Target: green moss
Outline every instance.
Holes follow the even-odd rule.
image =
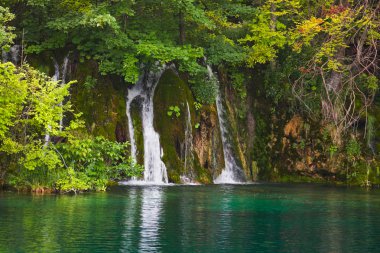
[[[215,178],[221,174],[222,170],[225,166],[224,161],[223,147],[220,130],[218,126],[218,118],[216,106],[215,104],[211,105],[203,105],[202,110],[198,112],[196,120],[201,123],[201,127],[194,132],[194,135],[203,141],[201,143],[202,147],[198,147],[203,158],[200,164],[203,169],[205,174],[209,175],[210,181]]]
[[[79,64],[77,69],[72,78],[78,80],[78,83],[72,88],[72,103],[77,110],[83,113],[82,117],[85,122],[87,130],[94,135],[100,135],[105,137],[110,140],[116,140],[116,135],[117,125],[119,125],[124,136],[126,134],[127,124],[125,98],[126,91],[126,87],[121,79],[115,77],[105,76],[97,76],[96,70],[90,61],[83,64]],[[88,76],[94,77],[98,80],[94,88],[89,89],[84,87],[83,84]]]
[[[232,144],[233,152],[234,152],[236,161],[238,164],[243,170],[247,178],[251,178],[251,174],[246,160],[244,156],[241,144],[240,138],[244,138],[245,130],[244,125],[243,123],[242,125],[237,116],[237,112],[234,110],[241,110],[244,108],[236,108],[226,98],[226,104],[228,113],[227,116],[230,128],[230,136],[231,134],[230,143]],[[233,102],[236,103],[236,101]]]
[[[371,183],[372,186],[380,186],[380,162],[376,162],[370,166],[368,173],[368,178]]]
[[[27,63],[31,66],[42,72],[48,74],[46,75],[53,76],[54,74],[54,68],[53,57],[58,57],[53,55],[51,52],[44,52],[43,54],[37,55],[32,54],[27,56]],[[63,55],[62,58],[64,57]]]
[[[177,76],[173,71],[169,70],[164,72],[156,89],[154,98],[155,128],[160,135],[160,140],[163,150],[163,160],[167,168],[168,176],[170,181],[176,183],[180,183],[180,176],[184,171],[183,165],[180,159],[180,143],[183,143],[184,139],[186,114],[184,113],[186,110],[186,102],[188,98],[187,88],[184,82],[180,79]],[[169,106],[179,106],[181,114],[179,117],[173,116],[169,117],[167,113]]]
[[[202,167],[198,160],[196,156],[194,163],[194,169],[196,176],[196,181],[203,184],[211,184],[213,183],[213,179],[211,174],[210,171]]]
[[[319,177],[313,177],[295,174],[285,174],[287,175],[282,175],[275,178],[274,177],[272,181],[276,182],[287,183],[329,183],[329,181],[323,178]]]
[[[271,178],[273,173],[276,173],[272,169],[270,162],[270,155],[267,148],[267,144],[270,142],[269,137],[269,133],[268,131],[269,127],[262,114],[257,112],[255,115],[256,119],[255,138],[253,146],[253,151],[252,158],[256,161],[259,171],[258,178],[261,179],[267,180]]]
[[[82,118],[85,122],[86,128],[89,133],[96,135],[101,135],[111,140],[116,140],[116,126],[119,125],[126,135],[127,124],[125,98],[126,86],[121,78],[109,76],[99,76],[98,71],[97,64],[91,60],[83,63],[77,64],[70,74],[70,80],[75,80],[78,82],[71,87],[71,101],[76,112],[83,112]],[[28,63],[51,76],[55,73],[52,59],[54,56],[60,64],[63,58],[67,55],[67,52],[45,52],[44,54],[38,55],[28,55]],[[93,88],[89,89],[83,86],[87,77],[92,77],[98,81]]]
[[[162,159],[166,165],[169,179],[169,182],[180,183],[180,176],[186,174],[183,162],[181,159],[181,144],[184,143],[186,126],[187,110],[187,103],[189,104],[194,132],[196,118],[194,104],[194,99],[190,90],[186,83],[182,80],[171,70],[167,70],[163,74],[156,88],[154,99],[154,111],[155,123],[154,127],[160,136],[160,140],[164,155]],[[180,109],[180,113],[179,117],[173,115],[169,117],[167,113],[170,106],[178,106]],[[198,165],[196,173],[197,179],[200,175],[206,174],[205,170]],[[208,181],[203,179],[205,176],[202,177],[202,181]],[[194,169],[196,166],[192,165]]]
[[[374,121],[374,126],[379,126],[380,124],[380,101],[377,101],[374,106],[371,115],[373,115],[375,122]],[[380,153],[380,142],[378,139],[375,143],[375,145],[377,150],[377,154],[379,157]],[[375,127],[375,132],[374,136],[376,136],[376,137],[380,136],[380,127]],[[380,100],[379,97],[378,100]]]
[[[134,137],[136,142],[137,156],[137,162],[140,164],[144,164],[144,145],[143,130],[141,112],[141,104],[136,100],[134,100],[131,104],[131,112],[132,122],[134,129]]]

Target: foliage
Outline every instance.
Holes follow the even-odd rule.
[[[6,153],[12,154],[22,153],[27,156],[37,146],[42,146],[42,140],[45,134],[65,137],[69,134],[65,131],[60,131],[59,121],[64,113],[73,113],[70,102],[62,104],[69,93],[68,91],[72,82],[62,86],[57,82],[53,81],[45,75],[26,65],[18,69],[10,63],[0,64],[1,73],[0,77],[1,83],[1,101],[2,105],[1,114],[2,120],[0,137],[1,145],[0,150]],[[73,121],[71,126],[66,127],[68,131],[78,127],[79,121]],[[41,154],[35,154],[33,160],[41,158]],[[30,166],[29,169],[34,169]]]
[[[15,34],[13,33],[14,29],[15,28],[11,26],[10,27],[8,23],[14,19],[14,14],[10,13],[9,8],[5,8],[1,6],[0,7],[0,50],[3,49],[8,50],[15,37]]]
[[[355,139],[351,139],[348,143],[346,147],[347,160],[348,159],[350,161],[354,161],[358,158],[360,157],[361,153],[361,149],[360,145]]]
[[[332,158],[337,152],[338,151],[338,147],[335,145],[330,145],[329,150],[330,158]]]
[[[87,76],[83,85],[85,88],[90,90],[90,89],[94,88],[97,82],[97,78],[96,80],[95,78],[91,76]]]
[[[71,84],[71,82],[63,86],[47,77],[46,75],[41,73],[26,65],[19,68],[10,63],[0,63],[0,69],[1,111],[2,122],[1,126],[0,151],[2,157],[11,161],[6,172],[10,172],[10,182],[15,182],[20,185],[24,185],[33,188],[37,188],[41,185],[47,184],[47,178],[49,173],[61,165],[61,161],[59,156],[49,142],[51,139],[46,136],[55,136],[63,138],[69,136],[69,131],[75,129],[80,125],[80,121],[74,120],[65,130],[61,131],[58,123],[65,113],[72,113],[71,103],[63,103],[68,94],[68,90]]]
[[[129,143],[118,143],[107,140],[103,137],[98,136],[94,138],[70,138],[68,143],[58,145],[57,148],[61,155],[66,168],[64,177],[56,182],[56,188],[64,192],[71,191],[100,190],[105,190],[109,181],[117,181],[125,178],[142,175],[143,167],[135,163],[130,157],[126,156],[126,149]]]
[[[246,120],[249,111],[260,111],[258,103],[264,104],[266,115],[260,115],[251,130],[264,135],[254,141],[261,147],[247,146],[247,154],[253,150],[264,157],[255,157],[260,168],[269,165],[270,150],[260,150],[272,140],[266,128],[277,131],[286,119],[296,114],[321,128],[313,132],[314,142],[304,138],[296,141],[295,149],[322,148],[319,164],[328,166],[345,161],[363,168],[368,166],[363,160],[377,155],[373,144],[376,140],[375,119],[367,114],[371,112],[376,117],[374,102],[377,98],[379,84],[378,55],[380,35],[379,24],[379,1],[285,0],[252,1],[236,0],[205,1],[189,0],[148,1],[42,0],[5,1],[0,9],[0,48],[7,50],[15,42],[22,45],[23,53],[29,57],[44,58],[70,52],[76,62],[92,61],[96,67],[91,74],[80,79],[85,81],[80,87],[90,93],[104,84],[93,77],[101,74],[132,84],[137,82],[144,66],[173,65],[179,70],[179,75],[187,80],[196,101],[194,105],[197,111],[204,105],[213,104],[218,93],[219,85],[217,78],[208,76],[205,64],[209,64],[220,71],[219,78],[235,96],[225,96],[234,102],[230,111],[241,121]],[[73,129],[82,126],[68,101],[71,83],[62,86],[46,76],[26,66],[16,67],[11,64],[1,63],[0,71],[0,140],[3,163],[11,168],[6,171],[14,175],[30,175],[23,178],[34,188],[56,181],[55,175],[61,179],[58,185],[62,191],[96,189],[104,189],[106,180],[115,177],[103,171],[96,171],[100,177],[92,177],[86,163],[62,147],[58,147],[51,141],[45,142],[45,137],[68,141],[67,145],[72,145],[79,149],[71,135]],[[89,137],[81,143],[104,155],[96,146],[100,143],[113,146],[104,140]],[[61,132],[58,124],[63,115],[73,121]],[[168,111],[169,116],[180,116],[179,106],[171,106]],[[129,163],[119,157],[114,165],[104,162],[109,167]],[[64,174],[59,168],[64,166],[63,160],[69,162]],[[371,170],[358,169],[354,171],[359,175]],[[45,174],[52,175],[52,179],[43,179]],[[365,136],[367,144],[360,140],[359,136]],[[278,145],[271,144],[271,149],[278,149]],[[62,160],[60,153],[68,156]]]
[[[106,140],[102,137],[80,139],[73,136],[73,131],[84,124],[78,118],[81,114],[73,114],[70,102],[66,102],[72,82],[62,85],[58,82],[52,80],[43,74],[26,65],[19,68],[10,63],[0,63],[0,95],[1,113],[0,150],[2,157],[12,161],[7,169],[8,174],[8,182],[18,188],[28,188],[33,190],[54,189],[62,191],[104,190],[110,180],[116,180],[141,174],[142,168],[126,156],[126,144],[113,142]],[[59,121],[69,112],[72,116],[73,120],[62,130],[59,125]],[[68,139],[68,143],[56,144],[50,140],[53,139]]]
[[[194,108],[195,106],[196,111],[198,111],[202,108],[202,104],[198,102],[195,101],[194,104]]]
[[[378,81],[374,75],[376,71],[376,53],[380,37],[376,35],[379,31],[379,5],[374,3],[368,3],[361,5],[351,3],[336,5],[331,5],[323,11],[321,16],[312,16],[298,23],[291,36],[294,41],[293,48],[297,53],[312,47],[313,53],[304,66],[300,67],[301,76],[294,83],[294,91],[297,97],[305,104],[309,97],[317,95],[322,107],[317,113],[321,112],[322,120],[333,124],[335,129],[332,139],[336,145],[342,146],[342,136],[348,133],[363,115],[367,113],[368,107],[372,104],[377,88]],[[313,84],[311,90],[306,89],[312,79],[316,80],[321,79],[318,83]],[[312,114],[316,115],[311,108],[305,107]]]
[[[288,42],[289,32],[289,27],[280,19],[284,19],[291,24],[293,21],[294,14],[298,12],[300,5],[298,0],[268,0],[260,8],[252,23],[249,24],[250,32],[245,37],[240,40],[240,43],[244,44],[249,51],[247,60],[248,66],[253,66],[258,63],[265,63],[276,58],[280,49],[284,48]]]
[[[245,83],[245,78],[243,73],[239,72],[234,72],[231,74],[232,84],[233,88],[234,88],[239,96],[239,98],[243,100],[247,97],[247,93]]]
[[[178,116],[179,118],[181,114],[180,112],[180,108],[177,106],[170,106],[167,112],[167,115],[170,117],[174,115],[178,118]]]
[[[22,109],[22,105],[27,95],[27,84],[26,80],[21,79],[25,76],[21,73],[17,73],[16,68],[13,64],[9,63],[0,63],[0,140],[4,139],[6,134],[10,128],[15,124],[14,120],[15,116],[19,114]]]
[[[199,74],[192,80],[190,80],[192,90],[196,99],[202,104],[211,104],[215,102],[215,99],[218,92],[218,80],[213,76],[206,76],[206,72],[204,72]]]

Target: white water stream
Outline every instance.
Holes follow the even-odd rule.
[[[192,179],[194,178],[193,167],[194,156],[193,151],[193,138],[191,116],[190,107],[188,103],[189,102],[186,103],[187,109],[185,135],[185,137],[183,145],[182,160],[184,161],[184,175],[181,176],[181,179],[182,183],[189,184],[193,184]]]
[[[131,147],[131,156],[136,162],[137,158],[137,149],[133,123],[131,109],[131,105],[134,100],[138,98],[140,99],[142,108],[141,114],[142,120],[142,127],[144,142],[144,181],[137,181],[136,183],[159,184],[168,183],[167,173],[165,164],[162,161],[163,152],[160,144],[159,135],[154,128],[154,114],[153,101],[155,89],[163,72],[168,68],[164,66],[159,68],[156,72],[150,71],[145,72],[140,78],[138,82],[128,91],[127,101],[126,105]],[[132,180],[136,182],[136,179]]]
[[[11,62],[15,65],[17,65],[20,63],[21,59],[21,54],[20,56],[21,49],[21,45],[13,45],[9,50],[9,52],[7,52],[3,50],[2,53],[2,58],[3,62]]]
[[[237,175],[243,170],[238,166],[234,156],[232,147],[228,139],[229,134],[227,124],[225,117],[226,113],[222,100],[221,95],[219,90],[216,98],[217,114],[218,114],[219,124],[220,129],[223,148],[225,167],[222,172],[214,181],[215,184],[232,184],[241,183],[241,179],[239,179]],[[217,80],[213,72],[211,66],[207,65],[208,74],[210,79],[214,79]]]
[[[60,80],[60,76],[61,78],[61,80],[60,85],[63,86],[66,84],[66,80],[68,68],[69,59],[69,55],[66,55],[64,59],[61,67],[55,59],[53,59],[54,65],[54,70],[55,70],[53,78],[52,76],[52,81],[56,82]],[[48,131],[45,136],[45,146],[47,146],[49,144],[51,136],[50,135],[49,131]],[[59,130],[62,131],[63,129],[63,114],[62,117],[60,119],[59,126]],[[59,105],[60,106],[62,107],[63,105],[62,101]],[[51,126],[48,126],[48,129],[51,130]],[[62,72],[62,76],[61,74]]]

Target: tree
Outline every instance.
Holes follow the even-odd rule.
[[[298,52],[312,49],[313,53],[305,66],[300,68],[301,74],[300,78],[295,81],[293,90],[297,97],[304,101],[318,91],[321,103],[321,111],[324,122],[332,125],[332,138],[335,144],[341,145],[343,136],[353,128],[362,117],[367,117],[368,108],[372,105],[378,86],[378,80],[375,75],[378,70],[378,60],[377,53],[379,46],[379,20],[380,3],[365,1],[354,4],[347,3],[338,5],[332,5],[327,9],[322,10],[320,18],[313,16],[299,23],[292,34],[295,41],[293,45],[294,50]],[[308,87],[311,79],[318,79],[321,89],[311,91]]]
[[[0,7],[0,49],[4,49],[7,50],[13,41],[14,37],[15,39],[15,34],[13,33],[14,29],[13,27],[8,25],[8,23],[14,19],[14,14],[10,13],[8,8],[5,8],[1,6]]]

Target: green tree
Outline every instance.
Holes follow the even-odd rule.
[[[10,12],[8,8],[5,8],[1,6],[0,7],[0,49],[4,49],[7,50],[13,41],[14,37],[15,39],[15,35],[13,32],[15,27],[9,26],[9,22],[13,20],[14,19],[14,15]]]
[[[23,108],[23,104],[27,95],[27,83],[25,79],[22,78],[26,77],[21,73],[16,73],[17,69],[13,64],[9,63],[0,63],[0,140],[4,140],[8,133],[10,127],[14,126],[17,115],[20,115]]]

